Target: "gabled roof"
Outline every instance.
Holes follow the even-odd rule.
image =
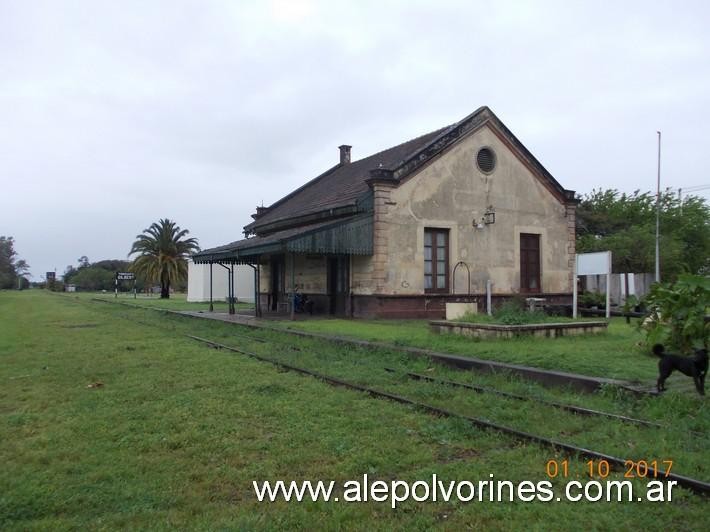
[[[450,126],[440,129],[362,159],[345,164],[338,164],[268,207],[265,213],[249,225],[245,226],[245,230],[254,229],[281,220],[348,205],[354,205],[361,196],[369,190],[365,180],[370,177],[369,170],[376,168],[390,168],[406,159]]]
[[[542,165],[508,129],[489,108],[484,106],[458,122],[357,161],[337,165],[310,181],[264,210],[253,222],[245,227],[245,232],[259,236],[234,242],[227,245],[201,251],[193,256],[194,262],[241,262],[252,263],[262,254],[289,252],[367,254],[372,254],[372,204],[368,203],[370,184],[384,181],[395,186],[417,172],[449,147],[479,128],[488,125],[495,134],[562,204],[578,204],[573,191],[564,189]]]
[[[314,214],[340,210],[342,214],[350,214],[342,209],[354,205],[370,190],[367,180],[371,178],[370,170],[379,170],[379,174],[398,181],[404,180],[458,140],[487,123],[492,126],[493,131],[507,144],[555,196],[562,202],[574,202],[574,192],[564,189],[542,165],[508,129],[488,107],[484,106],[458,122],[357,161],[343,164],[338,164],[271,205],[251,223],[244,227],[245,231],[260,234],[267,234],[272,231],[315,221]]]

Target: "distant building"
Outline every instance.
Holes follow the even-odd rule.
[[[191,259],[188,263],[188,287],[187,302],[204,302],[210,300],[210,264],[195,264]],[[252,267],[240,265],[234,267],[235,296],[238,301],[254,302],[254,271]],[[212,293],[214,301],[220,300],[225,301],[228,296],[228,273],[226,269],[214,263],[212,267]]]

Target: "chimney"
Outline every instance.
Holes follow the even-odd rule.
[[[262,216],[268,208],[263,206],[257,206],[256,209],[256,213],[251,215],[251,217],[255,220]]]
[[[353,146],[347,145],[339,145],[340,155],[340,165],[349,164],[351,161],[351,147]]]

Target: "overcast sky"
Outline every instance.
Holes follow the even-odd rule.
[[[14,235],[18,254],[29,262],[35,279],[56,268],[58,274],[84,254],[92,261],[126,257],[135,236],[161,217],[171,218],[197,238],[204,249],[239,239],[257,204],[268,205],[337,162],[339,144],[352,144],[354,160],[459,120],[482,105],[488,105],[564,187],[586,194],[594,188],[655,190],[657,130],[663,131],[662,186],[677,188],[710,184],[710,7],[708,2],[641,2],[365,1],[352,2],[292,0],[254,2],[160,1],[0,1],[0,235]]]

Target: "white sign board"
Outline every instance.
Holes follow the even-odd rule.
[[[611,273],[611,251],[603,251],[605,252],[586,253],[577,255],[577,276],[588,275],[605,275]]]
[[[612,258],[611,251],[603,251],[605,252],[586,253],[576,255],[574,280],[573,285],[573,317],[577,318],[577,277],[584,275],[607,275],[606,290],[606,318],[610,319],[610,285]]]

